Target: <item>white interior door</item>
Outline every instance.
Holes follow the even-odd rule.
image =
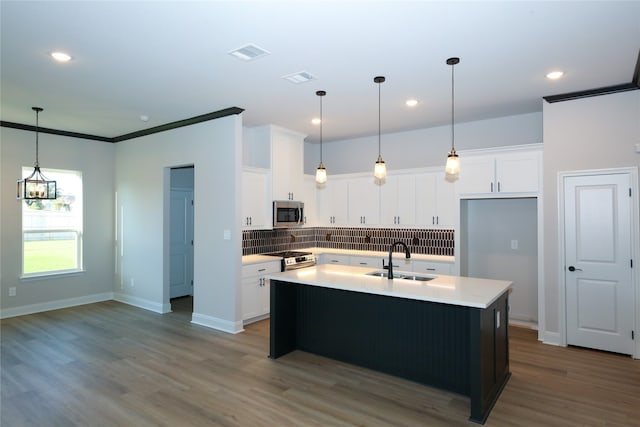
[[[193,190],[172,189],[170,197],[170,292],[170,298],[174,298],[193,294]]]
[[[633,354],[632,332],[634,319],[634,298],[631,259],[631,175],[624,173],[564,177],[565,278],[567,335],[567,344],[627,354]]]

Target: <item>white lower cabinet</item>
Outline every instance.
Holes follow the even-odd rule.
[[[440,262],[417,260],[413,260],[411,264],[412,264],[412,271],[419,273],[438,274],[451,275],[453,263]]]
[[[255,264],[246,265],[242,267],[242,319],[247,323],[267,317],[270,311],[270,281],[264,276],[281,271],[281,263],[279,260]]]

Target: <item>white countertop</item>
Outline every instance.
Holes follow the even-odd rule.
[[[271,274],[266,278],[307,285],[404,298],[478,308],[487,308],[500,296],[512,286],[512,281],[486,279],[443,275],[427,275],[437,277],[427,282],[402,279],[389,280],[385,278],[365,275],[366,273],[379,270],[370,268],[340,265],[317,265],[317,266]],[[416,274],[411,272],[403,272],[408,275]],[[403,271],[394,271],[395,274]]]
[[[307,251],[317,255],[325,253],[354,256],[363,256],[378,257],[388,259],[388,252],[352,250],[310,247],[312,248],[294,249],[297,251]],[[416,254],[412,253],[410,259],[436,262],[453,263],[455,262],[455,258],[451,256]],[[242,264],[245,265],[276,260],[279,258],[275,257],[263,255],[257,254],[259,255],[246,255],[242,257]],[[394,259],[404,258],[403,254],[394,251]]]

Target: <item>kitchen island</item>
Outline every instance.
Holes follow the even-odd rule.
[[[319,265],[314,267],[272,274],[268,277],[271,281],[270,358],[275,359],[295,350],[305,351],[397,376],[464,395],[470,398],[470,421],[484,423],[510,376],[508,349],[508,294],[512,282],[441,275],[426,281],[371,276],[372,268],[332,265]],[[404,273],[410,277],[415,273]]]

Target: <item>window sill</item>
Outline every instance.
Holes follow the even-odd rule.
[[[60,277],[66,277],[77,276],[85,273],[85,269],[76,269],[72,270],[67,270],[51,272],[35,273],[25,274],[20,276],[21,281],[43,280],[50,279]]]

